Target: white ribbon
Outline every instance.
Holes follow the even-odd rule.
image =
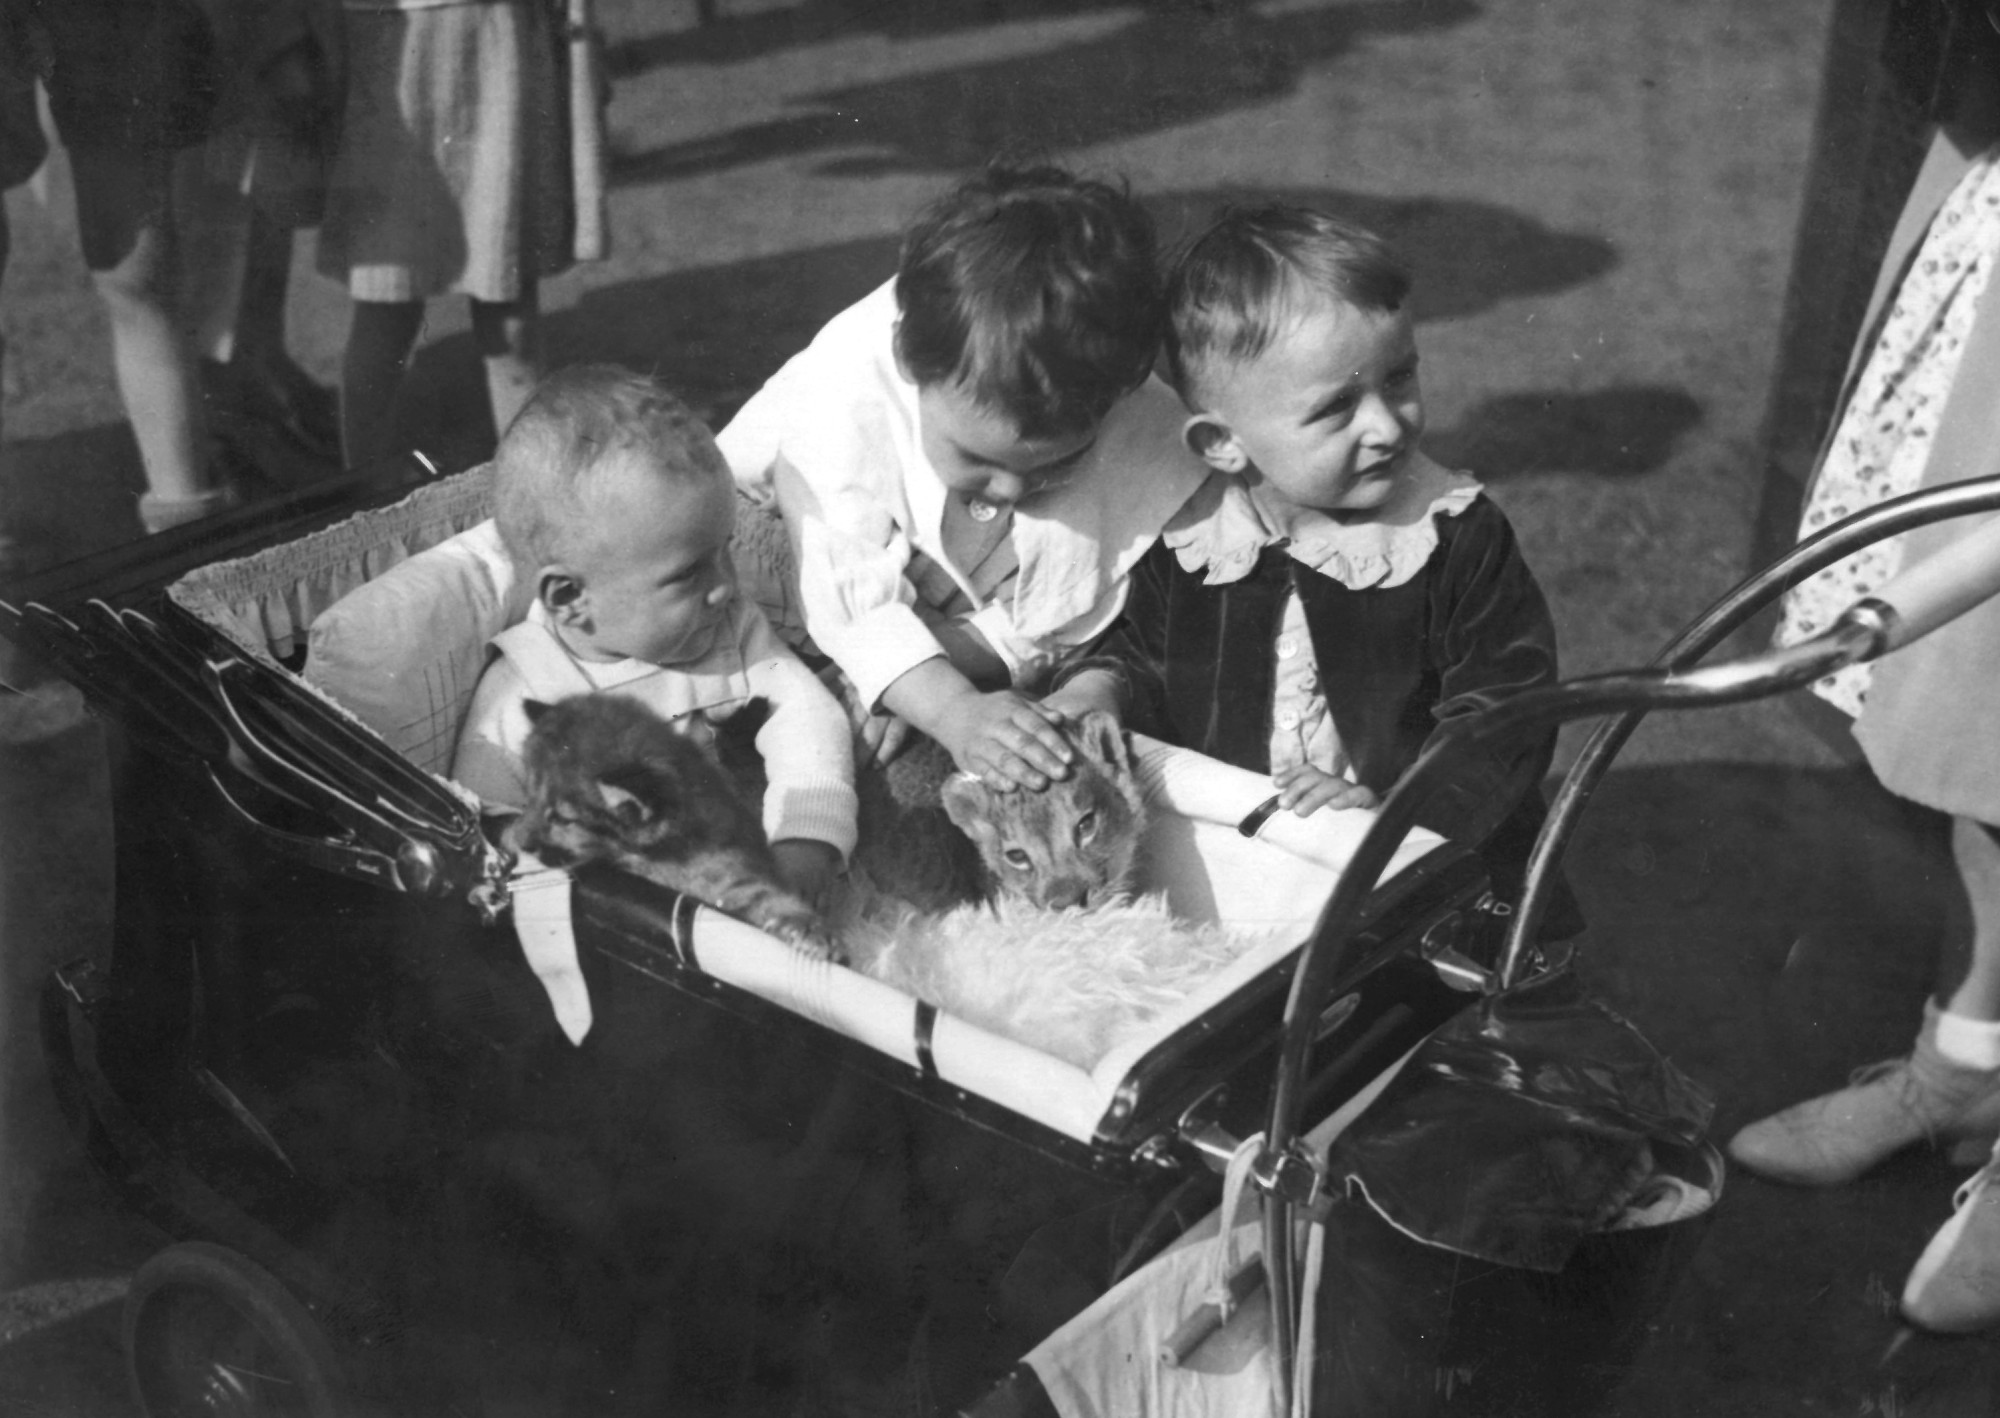
[[[572,1043],[580,1044],[592,1026],[593,1015],[588,992],[579,964],[571,912],[571,879],[566,871],[534,864],[510,878],[513,923],[527,961],[549,997],[558,1023]]]

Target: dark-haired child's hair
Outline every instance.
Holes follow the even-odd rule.
[[[1413,284],[1409,266],[1385,239],[1363,227],[1308,208],[1274,204],[1227,210],[1176,259],[1167,281],[1166,363],[1171,380],[1187,402],[1199,403],[1197,392],[1203,374],[1219,363],[1253,360],[1267,348],[1284,324],[1313,299],[1330,298],[1374,313],[1400,310]]]
[[[918,386],[949,384],[965,389],[978,405],[1009,418],[1025,438],[1057,437],[1090,429],[1149,373],[1160,346],[1161,290],[1152,219],[1122,185],[1080,178],[1056,166],[994,163],[924,210],[904,234],[895,288],[900,315],[896,345],[904,367]]]
[[[543,379],[502,436],[494,456],[493,499],[498,530],[514,564],[524,575],[579,555],[578,540],[589,525],[591,483],[621,453],[644,450],[664,472],[691,480],[727,471],[708,426],[656,378],[618,366],[603,363],[574,365],[555,371]]]

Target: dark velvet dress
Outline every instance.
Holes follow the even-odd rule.
[[[1305,566],[1280,546],[1265,547],[1241,580],[1205,585],[1205,569],[1188,570],[1164,540],[1146,555],[1132,577],[1127,609],[1088,663],[1116,670],[1128,688],[1127,727],[1259,773],[1270,772],[1276,641],[1287,591],[1296,589],[1303,605],[1328,709],[1359,783],[1385,796],[1443,724],[1558,676],[1550,611],[1501,509],[1481,495],[1457,515],[1437,516],[1438,545],[1419,574],[1399,585],[1357,590]],[[1525,744],[1470,758],[1418,815],[1419,824],[1479,849],[1503,900],[1517,897],[1531,847],[1546,813],[1538,786],[1551,761],[1556,736],[1552,730]],[[1559,882],[1542,932],[1547,939],[1575,934],[1582,922],[1567,888]]]

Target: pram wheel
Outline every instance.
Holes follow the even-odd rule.
[[[340,1418],[349,1411],[343,1399],[338,1362],[327,1336],[302,1304],[262,1267],[233,1250],[203,1241],[172,1245],[152,1257],[138,1270],[125,1303],[123,1337],[132,1392],[145,1418],[212,1418],[216,1415],[258,1415],[262,1418]]]

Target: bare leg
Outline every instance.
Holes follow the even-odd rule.
[[[1963,817],[1953,819],[1953,852],[1970,903],[1973,931],[1967,975],[1947,1001],[1947,1011],[1967,1018],[1989,1021],[2000,1020],[2000,843],[1979,823]]]
[[[1975,1137],[1991,1142],[1995,1096],[2000,1090],[2000,974],[2000,844],[1978,823],[1960,817],[1953,822],[1953,847],[1971,910],[1972,938],[1969,966],[1941,1011],[1929,1001],[1911,1055],[1864,1072],[1847,1088],[1801,1103],[1743,1129],[1730,1142],[1731,1155],[1744,1167],[1767,1177],[1804,1184],[1832,1185],[1850,1181],[1892,1153],[1919,1141]]]
[[[153,155],[78,150],[71,154],[86,255],[109,319],[116,379],[137,441],[151,497],[167,504],[195,501],[211,490],[203,410],[193,355],[177,315],[176,256],[168,202],[164,157]]]
[[[342,438],[346,464],[355,468],[382,460],[398,451],[395,428],[396,403],[411,354],[423,324],[424,302],[380,302],[356,300],[353,305],[348,342],[343,362],[341,410]]]
[[[496,434],[502,434],[527,400],[542,375],[542,358],[537,287],[530,281],[522,298],[514,302],[497,303],[472,300],[470,306],[473,337],[484,360]]]
[[[1902,1299],[1904,1317],[1925,1328],[1947,1332],[1971,1332],[2000,1323],[2000,1143],[1995,1145],[1989,1162],[1954,1195],[1954,1216],[1932,1237],[1907,1280]],[[1956,818],[1953,825],[1953,850],[1968,894],[1974,927],[1967,977],[1952,995],[1938,1032],[1940,1048],[1947,1044],[1946,1028],[1956,1028],[1969,1052],[1993,1051],[2000,1017],[2000,844],[1988,829],[1969,819]],[[1969,1023],[1953,1024],[1954,1015]]]

